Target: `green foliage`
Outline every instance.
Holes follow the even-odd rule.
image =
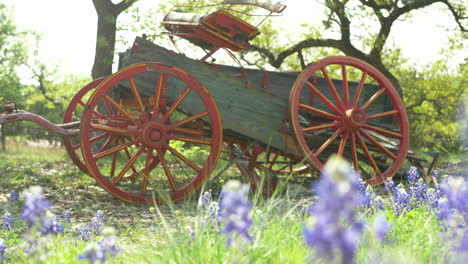
[[[466,126],[466,120],[457,120],[461,107],[466,104],[465,99],[468,95],[468,90],[466,89],[468,82],[468,68],[462,65],[458,67],[453,71],[449,69],[445,61],[440,60],[431,65],[427,65],[424,69],[418,70],[413,67],[403,68],[399,68],[398,72],[398,76],[404,90],[404,100],[410,121],[412,141],[414,146],[419,147],[425,146],[431,148],[439,144],[442,150],[452,143],[459,140],[458,136],[459,128]]]
[[[19,66],[25,63],[27,57],[26,53],[25,32],[18,32],[13,22],[11,11],[7,6],[0,2],[0,102],[11,101],[20,102],[22,97],[19,77],[17,71]]]

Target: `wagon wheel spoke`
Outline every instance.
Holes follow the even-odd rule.
[[[103,131],[111,133],[126,135],[138,135],[138,131],[130,129],[127,129],[110,126],[105,125],[101,124],[91,124],[91,127],[95,130],[99,131]]]
[[[371,115],[367,117],[368,120],[381,118],[389,116],[393,116],[399,113],[398,112],[397,110],[392,110],[390,111],[389,111],[381,113]]]
[[[350,144],[351,154],[351,158],[353,162],[354,168],[357,171],[359,171],[359,167],[357,154],[356,143],[356,134],[352,133],[351,135]]]
[[[336,106],[315,87],[312,83],[308,82],[306,83],[311,92],[313,93],[319,97],[327,106],[329,108],[334,112],[336,113],[340,113],[340,112]]]
[[[302,131],[306,133],[307,132],[318,131],[322,130],[333,129],[338,127],[342,124],[339,122],[333,122],[331,123],[323,124],[309,127],[303,128]]]
[[[391,137],[400,139],[402,138],[402,134],[397,132],[390,131],[386,129],[380,128],[374,126],[368,125],[364,125],[363,128],[366,129],[371,130],[384,135]]]
[[[160,121],[161,123],[165,123],[169,118],[169,117],[179,105],[181,103],[191,90],[191,87],[187,86],[184,90],[178,97],[175,102],[174,102],[163,116]]]
[[[97,160],[105,157],[112,154],[120,151],[127,148],[129,146],[137,144],[139,141],[139,139],[135,139],[135,140],[128,142],[122,144],[111,148],[105,151],[99,152],[93,155],[93,158]]]
[[[144,149],[143,147],[139,147],[141,148],[132,156],[121,170],[117,176],[113,179],[113,183],[114,185],[118,184],[125,174],[130,168],[134,169],[133,165],[139,156],[140,156]]]
[[[349,132],[345,132],[343,137],[341,138],[338,150],[337,152],[338,156],[343,156],[343,153],[349,136]]]
[[[373,136],[369,135],[366,131],[361,129],[360,131],[360,135],[361,134],[367,139],[375,146],[383,152],[389,157],[393,159],[394,160],[396,160],[397,157],[388,149],[378,142]]]
[[[341,65],[342,71],[342,79],[343,93],[345,108],[350,106],[349,90],[348,83],[347,73],[346,69],[346,65]]]
[[[361,106],[361,110],[365,110],[367,108],[374,102],[385,92],[385,88],[384,87],[382,88],[378,91],[365,103]]]
[[[344,110],[345,108],[341,99],[334,85],[327,72],[325,67],[324,67],[320,69],[322,73],[325,78],[329,88],[332,93],[333,96],[338,108]],[[327,106],[330,104],[334,107],[336,108],[331,102],[327,100],[326,102]],[[325,96],[320,96],[319,94],[319,97],[323,100],[325,99],[321,98]],[[318,91],[315,87],[314,91]],[[332,110],[334,109],[332,108],[331,108]]]
[[[376,163],[375,160],[370,153],[369,150],[361,136],[359,132],[357,130],[356,135],[356,137],[359,144],[365,155],[370,163],[376,174],[380,176],[381,172]]]
[[[303,104],[300,104],[299,106],[300,108],[314,113],[329,119],[338,120],[340,119],[339,116],[335,115],[319,109]]]
[[[175,156],[184,162],[193,169],[197,172],[200,172],[201,170],[201,169],[198,165],[191,161],[186,157],[176,150],[171,147],[168,147],[168,150]]]
[[[165,174],[173,190],[177,190],[177,186],[176,185],[172,174],[167,163],[162,154],[161,151],[157,151],[157,155],[163,168]]]
[[[177,127],[191,122],[199,119],[208,115],[210,113],[207,111],[205,111],[198,114],[197,114],[185,119],[177,121],[177,122],[173,125]]]
[[[109,103],[118,110],[118,112],[122,114],[126,117],[136,125],[138,125],[138,123],[134,116],[133,116],[129,113],[121,106],[110,97],[111,96],[106,95],[104,98],[106,103]],[[112,111],[111,109],[110,111]]]
[[[145,112],[145,108],[143,103],[139,92],[135,82],[134,78],[128,78],[128,82],[130,86],[131,90],[132,93],[135,99],[135,101],[140,112],[140,114],[144,119],[144,121],[148,121],[146,118]]]
[[[155,121],[156,119],[157,121],[157,116],[159,112],[160,102],[162,95],[163,91],[163,87],[164,87],[167,80],[167,76],[164,74],[160,73],[158,77],[158,79],[156,83],[155,96],[155,100],[152,115],[151,120]]]
[[[361,99],[361,95],[364,85],[364,84],[367,78],[367,73],[365,70],[362,74],[361,78],[358,85],[355,95],[352,106],[353,108],[357,107],[360,97]]]
[[[313,153],[314,156],[318,157],[329,145],[335,141],[335,139],[345,130],[342,128],[338,128],[340,129],[336,130],[332,136],[326,140],[324,144]]]

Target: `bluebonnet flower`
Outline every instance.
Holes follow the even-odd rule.
[[[373,232],[375,236],[380,242],[384,242],[386,237],[386,236],[391,229],[391,227],[387,220],[386,216],[382,213],[379,213],[374,220],[372,228]]]
[[[418,171],[416,167],[415,166],[411,166],[407,173],[407,179],[409,184],[414,185],[416,184],[420,176]]]
[[[56,216],[54,215],[49,211],[47,211],[45,215],[40,219],[41,223],[41,227],[39,229],[42,235],[53,234],[63,233],[64,229],[63,224],[59,223]]]
[[[62,219],[64,222],[71,223],[71,213],[68,211],[64,211],[62,214]]]
[[[10,194],[10,201],[14,202],[19,200],[19,196],[17,192],[16,191],[12,191]]]
[[[444,190],[447,199],[448,205],[459,213],[463,218],[466,224],[468,222],[468,185],[466,181],[461,177],[452,177],[446,181],[441,187],[442,190]]]
[[[303,230],[303,234],[307,245],[314,248],[317,253],[322,257],[328,260],[336,260],[337,256],[340,263],[354,263],[354,257],[356,249],[356,243],[359,236],[363,231],[364,224],[356,219],[355,212],[359,205],[359,197],[357,188],[358,184],[358,176],[356,172],[352,170],[350,164],[338,157],[331,157],[324,167],[320,180],[314,187],[318,195],[318,199],[312,208],[313,216],[309,218],[308,222]]]
[[[249,216],[251,204],[248,200],[249,185],[245,184],[242,184],[238,181],[233,180],[229,181],[223,186],[221,198],[219,203],[220,217],[223,224],[224,224],[221,232],[229,235],[227,242],[229,247],[231,243],[233,234],[238,234],[251,242],[253,239],[248,232],[253,220]]]
[[[101,232],[102,224],[103,223],[99,221],[97,217],[93,217],[91,220],[91,222],[89,224],[90,228],[92,231],[94,235],[99,235]]]
[[[203,210],[204,209],[208,209],[212,202],[212,195],[210,191],[205,191],[202,196],[201,205]]]
[[[104,249],[97,243],[92,242],[87,245],[84,250],[83,254],[79,255],[79,259],[83,260],[87,260],[92,264],[98,261],[103,262],[106,260],[106,250]]]
[[[388,192],[393,194],[396,191],[397,187],[395,183],[392,178],[387,178],[387,179],[384,184],[385,185],[384,190]]]
[[[413,203],[417,206],[422,204],[426,201],[427,191],[427,186],[424,182],[422,178],[419,178],[416,183],[412,186],[410,186],[410,195],[411,193]]]
[[[468,229],[465,229],[463,233],[463,235],[461,239],[460,244],[457,248],[457,251],[464,252],[468,252]]]
[[[7,231],[10,231],[13,223],[13,219],[10,213],[9,212],[5,212],[2,217],[3,222],[2,225],[3,229]]]
[[[105,228],[103,231],[103,236],[102,240],[97,243],[91,243],[86,246],[84,253],[79,256],[79,259],[87,260],[91,263],[95,263],[97,261],[104,262],[108,256],[114,255],[120,252],[121,250],[117,248],[116,244],[116,240],[115,231],[113,228]]]
[[[359,202],[362,207],[368,209],[372,208],[372,207],[375,203],[376,194],[371,186],[366,184],[366,182],[361,179],[360,178],[357,185],[358,189],[358,192]]]
[[[313,202],[306,202],[308,203],[304,203],[301,210],[301,216],[304,217],[309,217],[311,214],[312,216]]]
[[[77,230],[78,239],[85,241],[89,241],[91,237],[92,233],[92,230],[87,226],[89,225],[84,225],[80,227]]]
[[[102,224],[102,222],[103,224],[105,220],[105,216],[104,213],[100,210],[99,209],[96,213],[96,220]]]
[[[23,195],[25,202],[23,206],[23,213],[20,218],[24,221],[26,221],[29,228],[33,226],[40,218],[51,206],[46,200],[46,199],[43,195],[43,189],[39,186],[33,186],[23,192]]]
[[[114,255],[120,252],[121,250],[117,248],[116,243],[117,238],[115,235],[115,231],[114,229],[110,227],[106,227],[103,231],[103,237],[101,241],[99,243],[100,246],[112,255]]]
[[[6,248],[5,242],[4,240],[0,238],[0,263],[4,262],[2,261],[8,258],[5,256],[7,247]]]
[[[395,215],[400,215],[407,212],[411,210],[410,201],[410,196],[406,191],[406,190],[402,184],[400,184],[397,188],[393,196],[393,200],[394,204],[393,203]]]
[[[439,206],[439,199],[442,197],[439,188],[436,189],[432,188],[428,188],[426,192],[425,203],[427,207],[432,208],[438,208]]]
[[[384,199],[380,196],[377,195],[374,200],[375,206],[376,209],[381,210],[385,210],[385,203]]]

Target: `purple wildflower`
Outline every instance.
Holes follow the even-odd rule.
[[[99,221],[101,224],[104,223],[105,219],[105,217],[104,213],[100,210],[99,209],[96,213],[96,217],[97,221]]]
[[[410,186],[410,193],[412,197],[412,200],[413,202],[416,206],[424,203],[426,199],[427,193],[427,186],[424,182],[422,178],[419,178],[416,183],[412,186]]]
[[[387,220],[386,216],[382,213],[378,215],[377,215],[373,223],[373,224],[372,228],[375,236],[380,242],[384,242],[387,235],[391,228],[391,227]]]
[[[461,177],[453,177],[449,179],[443,184],[441,188],[445,193],[448,202],[448,206],[458,212],[462,217],[467,224],[468,222],[468,185],[466,181]]]
[[[9,212],[5,212],[2,217],[3,222],[2,225],[3,229],[7,231],[11,231],[11,228],[13,223],[13,219],[10,213]]]
[[[436,189],[430,188],[426,191],[425,204],[430,208],[438,208],[439,206],[439,200],[441,197],[441,193],[439,189]]]
[[[91,222],[89,224],[90,228],[92,231],[94,235],[99,235],[101,232],[102,224],[103,223],[99,221],[97,217],[93,217],[91,220]]]
[[[353,171],[349,163],[338,157],[331,157],[325,166],[321,178],[314,188],[318,195],[318,200],[313,206],[313,215],[303,230],[303,234],[307,244],[315,249],[317,253],[322,257],[332,261],[337,257],[337,252],[341,263],[354,263],[354,259],[356,248],[356,243],[359,236],[363,231],[363,223],[356,220],[355,211],[359,205],[359,197],[357,189],[358,177],[357,173]]]
[[[407,179],[409,184],[414,185],[416,184],[420,176],[418,171],[416,167],[415,166],[411,166],[407,173]]]
[[[253,220],[249,216],[251,204],[248,200],[249,185],[245,184],[242,184],[238,181],[230,180],[223,187],[222,194],[219,205],[220,215],[221,220],[224,225],[221,231],[222,233],[231,234],[238,234],[251,242],[253,239],[248,232]],[[229,236],[227,241],[229,246],[232,241],[232,236]]]
[[[71,213],[69,211],[65,211],[61,214],[63,215],[61,216],[63,221],[69,223],[71,223]]]
[[[33,226],[40,218],[51,206],[46,200],[46,199],[43,195],[43,189],[39,186],[33,186],[23,192],[23,195],[25,202],[23,206],[23,213],[20,218],[22,220],[27,222],[29,228]]]
[[[304,217],[309,217],[311,214],[312,216],[313,202],[306,202],[308,203],[304,203],[301,211],[301,216]]]
[[[212,200],[212,196],[211,192],[207,191],[205,191],[202,197],[202,209],[206,210],[211,204]]]
[[[105,228],[103,231],[103,236],[102,240],[97,243],[91,243],[87,245],[83,254],[79,256],[79,259],[87,260],[91,263],[95,263],[96,261],[105,262],[106,258],[110,255],[114,255],[120,252],[121,250],[117,248],[116,243],[116,239],[115,232],[113,228]]]
[[[397,188],[395,183],[392,178],[387,178],[387,179],[384,184],[385,184],[384,190],[390,193],[394,193],[395,192]]]
[[[99,244],[92,242],[94,243],[89,243],[85,248],[83,254],[79,255],[79,259],[83,260],[87,260],[92,264],[98,261],[103,262],[106,260],[106,250],[102,248]]]
[[[461,239],[459,247],[458,246],[457,251],[464,252],[468,252],[468,231],[466,228],[463,233],[463,237]]]
[[[47,211],[45,215],[40,219],[41,223],[41,228],[38,230],[40,231],[42,235],[53,234],[63,233],[64,229],[63,224],[59,223],[56,216],[51,213],[52,212]]]
[[[7,247],[6,248],[5,242],[4,240],[0,238],[0,263],[4,262],[2,261],[8,258],[5,256]]]
[[[407,212],[411,210],[410,201],[410,196],[406,191],[406,190],[402,184],[400,184],[396,190],[393,196],[394,200],[393,199],[394,205],[393,203],[394,208],[394,212],[398,215],[400,215]]]
[[[92,231],[89,227],[85,225],[86,226],[79,227],[77,230],[78,239],[85,241],[89,241],[91,237]]]
[[[16,191],[12,191],[10,194],[10,201],[13,202],[17,201],[19,200],[19,196],[17,192]]]

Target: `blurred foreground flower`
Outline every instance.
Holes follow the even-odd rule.
[[[0,238],[0,263],[3,263],[3,260],[7,259],[6,255],[5,257],[7,246],[6,248],[5,242],[4,240]]]
[[[386,214],[381,213],[379,214],[378,214],[374,220],[372,228],[372,230],[375,236],[380,242],[384,242],[388,233],[391,229],[391,227],[385,215]]]
[[[19,196],[17,192],[16,191],[12,191],[10,194],[10,201],[13,202],[17,201],[19,200]]]
[[[94,263],[98,261],[105,262],[108,256],[114,255],[120,252],[121,250],[117,248],[116,244],[116,240],[115,231],[113,228],[104,228],[103,232],[103,237],[100,242],[96,243],[91,243],[86,246],[84,252],[79,257],[78,259],[87,260],[91,263]]]
[[[3,222],[2,225],[3,229],[7,231],[11,231],[11,228],[13,223],[13,219],[10,213],[9,212],[5,212],[2,217]]]
[[[251,218],[249,216],[251,204],[248,200],[249,185],[243,184],[236,180],[230,180],[223,187],[221,197],[219,204],[219,212],[223,226],[221,232],[228,234],[228,238],[227,242],[229,247],[233,239],[233,236],[237,234],[249,241],[253,239],[248,232],[252,222]]]
[[[51,204],[47,202],[45,197],[43,195],[43,191],[42,187],[38,186],[33,186],[23,191],[23,195],[25,202],[23,206],[23,213],[20,218],[28,223],[28,227],[32,227],[40,218],[51,206]]]
[[[359,235],[363,232],[363,223],[356,220],[355,211],[358,208],[360,201],[358,190],[358,176],[356,172],[352,170],[350,164],[338,157],[332,157],[326,164],[320,179],[313,189],[317,192],[318,198],[317,202],[313,204],[312,211],[312,215],[303,230],[303,234],[306,242],[310,247],[314,248],[316,253],[327,261],[327,263],[333,262],[340,263],[353,263]]]

